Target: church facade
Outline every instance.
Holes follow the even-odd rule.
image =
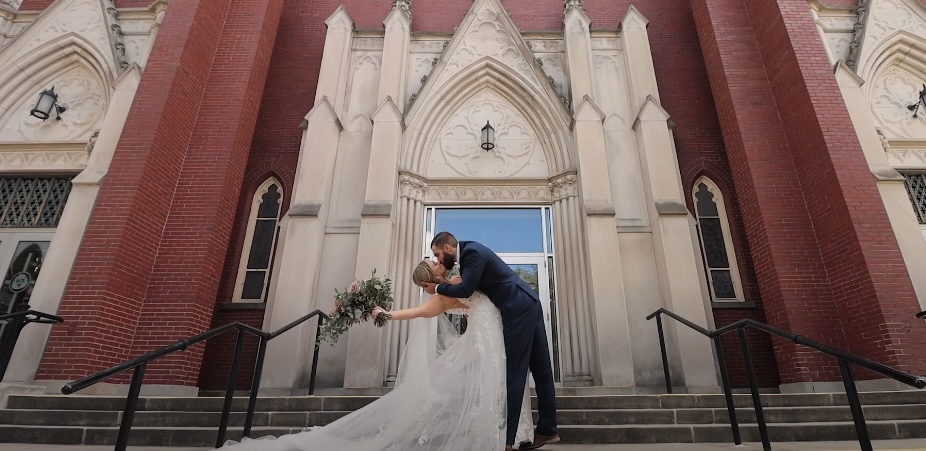
[[[64,317],[64,324],[25,328],[4,381],[58,389],[62,384],[232,321],[272,331],[312,311],[331,309],[335,291],[374,272],[392,278],[397,308],[411,307],[423,299],[410,274],[442,229],[487,244],[536,289],[542,302],[558,386],[613,386],[628,394],[664,390],[664,374],[655,322],[644,318],[662,307],[710,329],[749,317],[913,373],[926,374],[926,326],[913,316],[926,308],[926,52],[926,5],[917,0],[589,0],[331,1],[1,0],[0,5],[0,304],[6,313],[22,305]],[[393,383],[408,328],[398,324],[355,327],[334,346],[322,345],[317,363],[320,388],[378,388]],[[797,392],[841,387],[837,362],[789,343],[750,333],[752,353],[762,387]],[[233,354],[234,336],[224,336],[152,364],[146,372],[146,394],[185,394],[224,387]],[[312,321],[270,342],[260,385],[269,393],[300,393],[308,386],[316,327]],[[666,320],[666,340],[673,386],[692,392],[716,392],[720,381],[711,340]],[[747,385],[740,346],[732,335],[723,342],[735,387]],[[103,393],[125,392],[127,380],[117,378],[93,389]],[[863,388],[892,388],[891,383],[861,374]],[[247,342],[246,367],[253,366],[257,343]],[[243,371],[236,384],[249,388],[253,372]]]

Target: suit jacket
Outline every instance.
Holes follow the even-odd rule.
[[[499,309],[503,319],[516,317],[527,312],[535,303],[539,303],[539,299],[535,291],[524,281],[499,257],[491,250],[479,243],[470,241],[460,241],[459,246],[459,261],[463,282],[456,285],[440,284],[437,290],[439,294],[451,297],[464,299],[472,296],[475,291],[479,290],[486,294]]]

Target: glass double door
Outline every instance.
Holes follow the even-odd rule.
[[[36,282],[49,247],[53,234],[48,232],[21,232],[17,233],[0,233],[0,273],[4,276],[0,287],[0,315],[11,313],[20,305],[28,304],[31,294]],[[5,323],[0,323],[0,343],[7,338],[8,328]]]
[[[491,208],[431,207],[427,210],[424,242],[427,247],[433,236],[442,231],[449,231],[461,241],[476,241],[492,249],[522,279],[535,290],[542,305],[548,345],[554,371],[554,379],[558,384],[561,380],[559,362],[555,286],[553,279],[553,249],[551,216],[549,207]],[[465,318],[451,317],[452,321],[462,330],[465,326]],[[425,256],[430,255],[431,249],[425,249]]]

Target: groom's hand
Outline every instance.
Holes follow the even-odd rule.
[[[422,285],[426,292],[432,295],[436,294],[436,288],[437,284],[433,283],[424,282]]]

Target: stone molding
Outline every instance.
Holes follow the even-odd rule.
[[[70,142],[66,143],[50,143],[34,144],[30,143],[10,144],[0,144],[0,173],[7,172],[73,171],[78,172],[86,168],[89,159],[88,144],[84,142]]]

